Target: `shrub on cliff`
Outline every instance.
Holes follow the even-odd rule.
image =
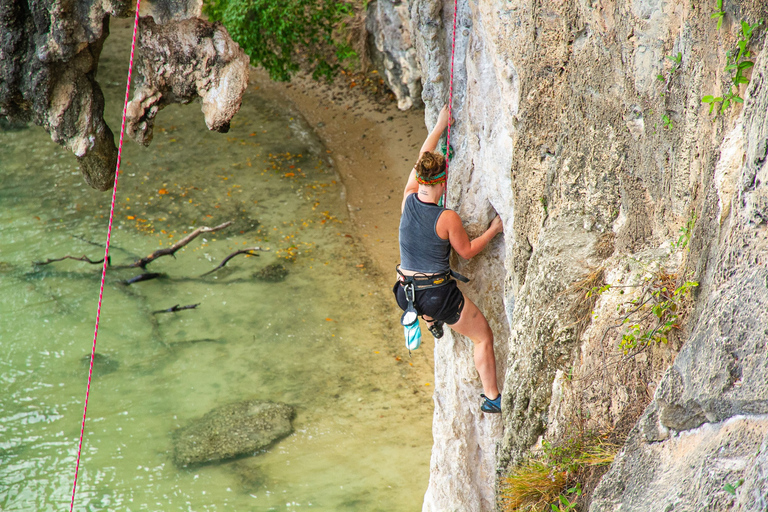
[[[304,64],[312,71],[314,78],[325,77],[330,79],[343,61],[355,58],[355,53],[348,44],[335,35],[353,12],[351,3],[338,0],[205,0],[204,11],[211,21],[219,21],[223,23],[232,37],[250,57],[252,64],[264,66],[273,80],[286,81]]]

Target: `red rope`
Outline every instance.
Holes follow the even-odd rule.
[[[125,127],[126,113],[129,95],[139,17],[140,0],[137,0],[135,15],[133,35],[126,89],[120,136],[119,140],[117,160],[110,213],[104,260],[101,279],[97,311],[90,363],[85,402],[78,448],[76,468],[74,478],[70,508],[70,512],[74,509],[77,481],[81,457],[89,395],[90,391],[101,310],[103,298],[103,293],[109,253],[110,242],[114,216],[114,211],[120,166]]]
[[[453,90],[454,68],[454,61],[456,38],[457,12],[458,4],[458,0],[454,0],[454,8],[453,27],[452,42],[451,65],[449,88],[449,102],[448,106],[449,114],[449,120],[447,129],[446,150],[446,186],[443,197],[443,206],[447,208],[447,196],[448,174],[448,170],[451,151],[450,140],[452,119],[452,102]]]

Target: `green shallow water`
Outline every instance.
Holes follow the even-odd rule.
[[[290,109],[249,90],[228,134],[208,133],[198,104],[168,107],[158,115],[153,144],[147,149],[128,141],[124,150],[111,252],[113,265],[123,264],[173,243],[198,226],[235,221],[227,230],[201,236],[175,255],[152,262],[147,270],[164,274],[160,278],[127,286],[121,282],[140,273],[133,268],[108,270],[97,350],[112,362],[95,367],[75,510],[249,510],[406,511],[420,508],[429,473],[431,392],[409,363],[387,287],[369,268],[368,259],[353,242],[341,186],[320,142]],[[109,193],[98,193],[84,184],[72,154],[53,143],[43,129],[0,132],[0,377],[0,509],[7,511],[51,511],[69,507],[87,376],[85,357],[91,351],[101,266],[71,260],[35,267],[30,262],[69,254],[101,259],[109,211]],[[171,463],[172,432],[221,404],[253,398],[286,402],[296,407],[295,433],[264,452],[234,461],[182,469]],[[127,26],[114,26],[99,69],[111,127],[118,127],[127,58]],[[200,278],[234,250],[255,246],[267,249],[257,257],[238,256],[216,273]],[[253,275],[272,263],[284,264],[289,275],[281,282],[260,281]],[[199,302],[198,309],[171,314],[152,314],[157,310]],[[422,364],[428,355],[423,351],[413,354]]]

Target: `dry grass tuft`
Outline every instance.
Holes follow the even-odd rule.
[[[615,249],[615,234],[609,231],[601,235],[596,244],[594,252],[597,257],[601,259],[605,259],[611,256]]]
[[[570,502],[582,501],[580,496],[581,488],[597,469],[602,468],[612,463],[620,446],[607,442],[603,437],[595,435],[569,439],[556,446],[545,442],[542,451],[514,469],[510,475],[503,480],[499,503],[503,512],[551,512],[551,504],[558,504],[560,496],[566,496]],[[579,494],[572,492],[575,488],[579,488]]]
[[[514,470],[512,474],[504,480],[501,499],[502,510],[509,512],[533,512],[546,510],[550,504],[556,501],[561,493],[565,488],[567,480],[567,475],[565,471],[555,471],[543,461],[537,460],[530,460]]]
[[[591,321],[595,304],[599,296],[599,293],[588,293],[605,285],[604,267],[598,267],[585,274],[582,279],[571,284],[562,294],[568,297],[570,304],[567,310],[568,316],[574,320],[571,325],[575,326],[575,336],[578,341],[584,331]]]

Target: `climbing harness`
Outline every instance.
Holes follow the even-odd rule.
[[[136,1],[136,6],[128,74],[127,79],[126,91],[119,142],[115,175],[105,251],[99,294],[98,303],[89,369],[83,416],[82,421],[78,447],[76,464],[70,508],[70,512],[73,512],[78,474],[81,457],[89,395],[91,385],[99,326],[106,272],[109,261],[109,248],[114,217],[114,213],[124,134],[132,71],[139,18],[140,0]]]
[[[398,264],[396,268],[398,275],[398,280],[402,284],[407,302],[407,306],[401,318],[401,323],[404,328],[404,333],[406,345],[409,351],[415,350],[419,348],[421,343],[421,334],[418,322],[418,313],[415,308],[415,291],[423,290],[440,287],[449,283],[453,277],[454,278],[465,283],[470,281],[466,277],[452,270],[441,274],[431,275],[422,274],[408,275],[403,274]]]
[[[453,27],[452,40],[451,63],[449,86],[448,117],[449,120],[447,128],[446,147],[445,155],[446,159],[446,187],[442,199],[442,204],[439,206],[447,206],[447,175],[450,159],[452,158],[453,154],[450,144],[451,126],[453,118],[452,113],[453,82],[454,78],[454,62],[456,38],[457,15],[458,5],[458,0],[454,0],[454,8]]]

